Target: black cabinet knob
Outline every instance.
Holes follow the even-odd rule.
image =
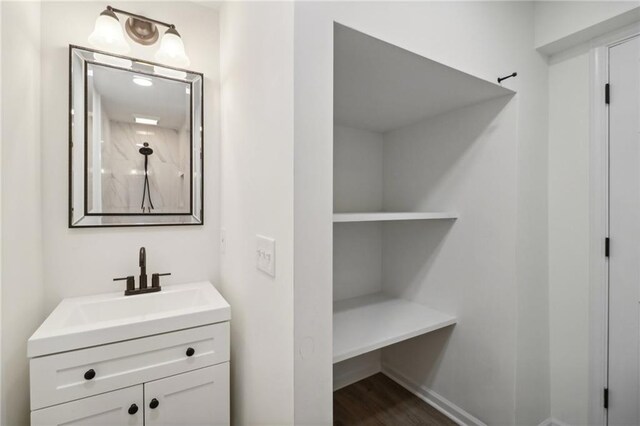
[[[136,414],[138,410],[138,406],[134,403],[129,407],[128,412],[131,416],[132,415]]]
[[[95,376],[96,374],[94,370],[93,369],[89,369],[91,370],[86,371],[84,375],[84,378],[87,380],[92,380]]]
[[[186,355],[189,357],[193,356],[195,354],[195,350],[193,348],[189,347],[186,352]]]
[[[158,407],[159,405],[159,401],[155,398],[153,398],[150,402],[149,407],[152,409],[154,409]]]

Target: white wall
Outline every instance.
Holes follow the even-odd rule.
[[[185,42],[192,69],[205,73],[205,177],[207,190],[205,196],[205,225],[201,227],[125,228],[119,229],[67,229],[68,193],[68,44],[88,45],[87,38],[105,4],[90,2],[46,2],[40,3],[3,2],[3,40],[12,42],[2,52],[3,79],[11,84],[12,91],[3,93],[3,119],[16,124],[3,130],[3,245],[3,344],[2,364],[6,373],[2,385],[5,425],[27,424],[28,409],[26,341],[44,317],[65,297],[121,290],[120,284],[112,282],[112,277],[137,273],[137,254],[140,246],[147,246],[149,270],[174,273],[167,283],[178,283],[204,279],[218,282],[219,164],[219,113],[218,16],[215,10],[194,4],[162,2],[113,3],[117,7],[175,23]],[[134,46],[131,56],[152,60],[156,47]],[[27,37],[15,37],[26,32]],[[33,113],[23,114],[25,108]]]
[[[0,331],[2,328],[2,265],[3,261],[2,254],[2,245],[1,241],[2,233],[2,198],[0,192]],[[0,399],[3,396],[2,391],[3,370],[2,357],[2,337],[0,334]],[[2,89],[3,85],[2,74],[2,68],[0,65],[0,135],[2,135]],[[0,5],[0,60],[2,57],[2,14],[2,5]],[[4,412],[3,405],[0,401],[0,422],[4,420],[3,414]],[[0,141],[0,166],[2,163],[2,144]],[[2,175],[0,171],[0,190],[2,187]]]
[[[232,409],[235,424],[293,424],[293,167],[293,3],[226,3],[221,10],[222,130],[222,226],[225,231],[225,248],[222,257],[222,281],[224,292],[232,307]],[[276,277],[271,277],[256,269],[256,233],[276,239]]]
[[[29,403],[28,366],[26,355],[26,341],[44,317],[43,303],[44,289],[42,262],[42,205],[40,123],[41,102],[40,67],[40,4],[36,2],[2,2],[2,38],[1,52],[2,94],[0,107],[2,115],[2,265],[2,352],[0,356],[2,361],[1,424],[9,426],[28,424]],[[62,149],[66,151],[65,137],[61,141]]]
[[[589,57],[587,52],[550,65],[549,71],[549,273],[551,376],[551,409],[553,417],[570,424],[584,424],[588,423],[589,359],[589,145]]]
[[[329,423],[331,418],[331,381],[327,379],[331,366],[332,263],[331,254],[333,92],[333,21],[337,22],[413,51],[427,57],[492,81],[498,76],[518,70],[519,76],[504,83],[518,91],[517,102],[517,183],[518,191],[516,220],[518,224],[516,251],[516,301],[518,309],[515,365],[515,406],[511,406],[513,424],[537,424],[549,416],[548,344],[546,196],[547,184],[546,105],[547,74],[545,60],[533,50],[533,7],[531,3],[509,2],[339,3],[304,2],[295,4],[295,345],[295,414],[297,423]]]
[[[382,210],[383,192],[383,139],[382,134],[365,130],[336,125],[334,129],[333,176],[334,183],[333,190],[333,207],[335,212],[354,212],[377,211]]]
[[[383,134],[341,126],[334,126],[334,164],[333,175],[334,181],[333,204],[335,212],[361,212],[382,210],[383,191]],[[336,301],[380,291],[382,287],[382,229],[378,223],[338,223],[334,225],[333,252],[333,300]]]
[[[563,50],[628,24],[640,18],[640,4],[637,0],[627,1],[538,1],[534,2],[535,20],[535,48],[547,54],[556,53]]]
[[[383,364],[418,386],[427,388],[459,406],[487,424],[515,424],[515,396],[518,318],[516,275],[517,147],[517,102],[508,96],[447,113],[385,134],[384,174],[386,211],[457,211],[458,220],[397,223],[385,224],[383,250],[383,288],[387,292],[457,316],[456,326],[385,348],[382,354]]]

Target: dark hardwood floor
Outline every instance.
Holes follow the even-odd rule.
[[[454,422],[383,374],[379,373],[334,392],[334,426],[383,426],[426,425],[457,425]]]

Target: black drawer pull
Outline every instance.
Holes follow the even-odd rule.
[[[87,380],[92,380],[95,376],[96,374],[94,370],[93,369],[89,369],[91,370],[86,371],[84,375],[84,378]]]
[[[138,406],[134,403],[129,407],[128,412],[131,415],[133,415],[137,413],[138,411]]]
[[[159,405],[159,401],[155,398],[153,398],[150,402],[149,407],[152,409],[154,409],[158,407]]]
[[[189,357],[193,356],[195,354],[195,350],[193,348],[189,347],[186,352],[186,355]]]

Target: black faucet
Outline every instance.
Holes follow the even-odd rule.
[[[147,284],[146,263],[146,252],[145,247],[141,247],[139,253],[139,264],[140,270],[139,283],[139,287],[141,290],[147,288]]]
[[[127,287],[126,285],[125,296],[153,292],[157,292],[161,290],[160,281],[160,277],[163,276],[172,275],[169,273],[162,273],[164,274],[156,273],[152,274],[152,287],[147,287],[146,258],[146,251],[144,247],[141,247],[139,251],[139,264],[140,270],[139,283],[139,287],[135,289],[135,280],[134,276],[129,276],[121,278],[114,278],[114,281],[126,280]]]

